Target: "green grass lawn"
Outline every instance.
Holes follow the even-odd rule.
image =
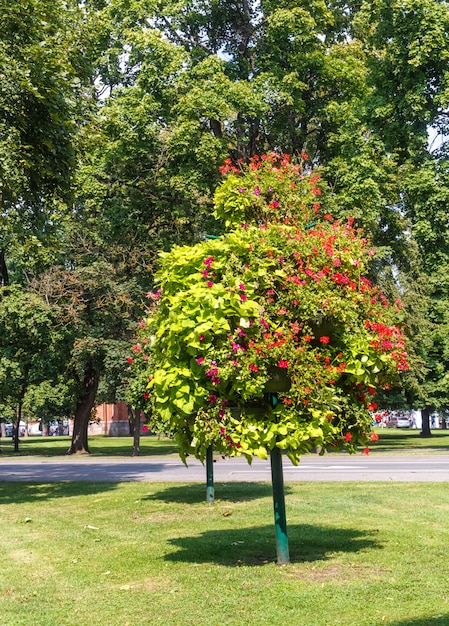
[[[8,456],[65,456],[70,444],[70,436],[56,436],[40,437],[24,437],[20,438],[18,454],[14,452],[11,438],[0,439],[0,449],[3,457]],[[95,456],[131,456],[133,447],[133,437],[111,437],[98,435],[89,437],[89,446],[91,454]],[[145,435],[140,438],[140,456],[166,455],[177,454],[177,446],[173,441],[165,437],[149,436]]]
[[[432,438],[421,438],[419,430],[405,429],[384,429],[374,428],[380,437],[379,441],[370,446],[371,453],[375,454],[388,452],[415,451],[416,453],[449,450],[449,430],[432,430]],[[3,457],[8,456],[64,456],[69,448],[70,437],[24,437],[20,439],[19,453],[14,453],[11,438],[0,439],[0,449]],[[89,443],[91,454],[97,456],[132,456],[133,437],[122,437],[90,436]],[[163,437],[145,435],[140,438],[140,456],[159,456],[177,454],[177,448],[173,440]]]
[[[398,626],[449,625],[449,490],[438,484],[386,483],[310,483],[285,485],[291,564],[283,567],[276,566],[271,491],[270,484],[216,483],[216,504],[211,506],[204,503],[204,485],[135,483],[74,483],[42,484],[0,483],[0,521],[3,532],[0,547],[0,625],[5,626],[218,626],[292,625],[297,626],[372,626],[386,624]]]
[[[445,450],[449,450],[449,430],[436,429],[432,430],[432,436],[429,438],[424,438],[420,436],[420,430],[416,429],[397,429],[374,428],[374,430],[379,436],[379,441],[369,447],[373,453],[380,452],[384,452],[417,451],[415,452],[423,451],[428,452],[433,451],[440,452]]]

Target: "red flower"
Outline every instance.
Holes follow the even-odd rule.
[[[133,358],[132,357],[128,357],[127,360],[128,363],[132,363],[133,362]]]
[[[319,340],[321,344],[328,344],[330,342],[330,338],[327,336],[321,336]]]
[[[347,442],[351,441],[352,437],[352,434],[348,432],[349,433],[346,433],[345,437],[345,441]]]
[[[288,361],[284,360],[279,360],[278,365],[280,368],[284,368],[287,369],[288,367]]]
[[[379,439],[379,435],[378,434],[373,432],[373,433],[370,434],[370,441],[374,442],[378,440]]]
[[[148,424],[147,426],[146,424],[142,426],[142,432],[145,433],[149,431],[149,429]]]

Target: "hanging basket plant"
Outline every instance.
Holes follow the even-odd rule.
[[[284,157],[273,154],[253,158],[247,167],[226,163],[222,169],[226,178],[215,194],[215,215],[226,223],[227,232],[219,239],[208,239],[190,247],[176,247],[161,256],[161,265],[156,277],[158,290],[149,295],[152,303],[133,359],[148,364],[148,387],[143,389],[155,420],[176,437],[183,460],[191,453],[203,461],[210,445],[225,455],[244,454],[250,462],[253,456],[264,457],[275,446],[285,451],[295,465],[311,448],[356,450],[370,441],[372,397],[378,387],[387,385],[399,370],[407,368],[403,336],[398,325],[399,305],[390,306],[382,293],[365,277],[373,252],[363,233],[355,229],[351,220],[342,223],[325,214],[320,221],[320,178]],[[277,402],[272,404],[266,396],[275,392]]]

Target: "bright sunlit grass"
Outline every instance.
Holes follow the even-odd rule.
[[[430,451],[438,451],[449,450],[449,430],[436,429],[431,431],[433,435],[429,438],[421,437],[419,429],[390,429],[374,428],[375,432],[379,435],[379,439],[375,444],[370,446],[373,453],[380,452],[400,452],[401,450],[409,452]]]
[[[23,456],[65,456],[70,445],[70,436],[50,436],[48,437],[24,437],[20,438],[18,455]],[[111,437],[98,435],[89,437],[89,448],[92,455],[115,456],[131,456],[133,448],[133,437]],[[149,456],[173,454],[177,452],[177,446],[173,441],[165,437],[149,436],[142,436],[140,440],[140,456]],[[0,439],[0,448],[3,456],[13,455],[17,456],[14,452],[11,438]]]
[[[379,435],[379,441],[370,446],[371,453],[376,454],[388,452],[415,451],[416,453],[423,452],[449,450],[449,430],[432,430],[432,438],[422,438],[418,429],[386,429],[374,428]],[[19,451],[18,455],[23,456],[65,456],[70,445],[70,437],[65,437],[24,437],[20,439]],[[133,437],[111,437],[98,435],[89,437],[89,445],[92,456],[121,456],[126,457],[132,455]],[[152,436],[144,435],[140,441],[140,456],[159,456],[177,454],[177,447],[174,441],[162,436]],[[14,452],[11,438],[2,438],[0,442],[0,448],[3,457],[8,456],[18,456]]]
[[[5,626],[152,626],[159,623],[165,626],[261,626],[289,624],[295,626],[377,626],[385,623],[397,626],[449,625],[449,588],[448,531],[449,490],[438,484],[310,483],[285,485],[291,564],[282,568],[276,565],[271,490],[268,484],[216,484],[216,505],[204,504],[204,485],[134,483],[130,484],[78,483],[42,484],[0,483],[0,520],[4,535],[0,547],[0,623]]]

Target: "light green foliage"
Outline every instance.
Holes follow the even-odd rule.
[[[369,439],[371,398],[377,386],[387,385],[397,368],[407,369],[402,332],[393,324],[399,310],[390,308],[383,295],[365,276],[372,252],[361,233],[327,215],[318,222],[320,188],[317,176],[289,163],[289,158],[272,154],[252,159],[248,168],[239,169],[226,163],[223,169],[230,174],[216,193],[216,216],[225,216],[230,230],[221,238],[204,241],[192,247],[176,247],[161,256],[161,267],[156,276],[158,291],[149,295],[154,301],[139,343],[134,346],[136,369],[141,375],[143,363],[149,363],[150,384],[140,393],[151,400],[151,409],[176,436],[182,458],[191,453],[203,460],[210,444],[224,454],[265,457],[274,446],[284,449],[294,463],[314,446],[355,449]],[[273,377],[281,383],[281,388],[271,387]],[[283,385],[287,376],[291,385]]]

